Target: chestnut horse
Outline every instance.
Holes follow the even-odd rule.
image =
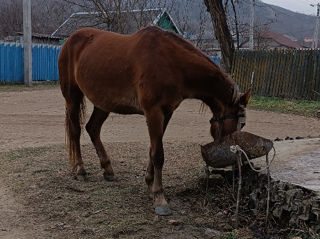
[[[105,180],[113,180],[114,172],[109,158],[100,139],[100,133],[102,125],[111,112],[122,114],[140,114],[145,115],[150,139],[150,158],[145,179],[149,189],[153,194],[154,206],[158,214],[162,215],[171,214],[164,196],[162,182],[162,170],[164,162],[164,155],[162,139],[168,123],[174,111],[184,99],[194,98],[202,100],[211,110],[213,114],[210,131],[212,136],[216,140],[241,128],[244,124],[244,111],[250,97],[250,90],[246,94],[240,95],[234,82],[227,77],[208,57],[190,43],[174,33],[150,26],[130,35],[123,35],[89,28],[85,28],[75,32],[67,40],[61,50],[58,61],[61,90],[66,102],[66,135],[69,152],[70,161],[77,175],[86,175],[80,151],[80,137],[84,111],[84,95],[94,104],[94,111],[85,127],[93,143],[100,161]]]

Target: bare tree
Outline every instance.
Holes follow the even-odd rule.
[[[240,38],[239,27],[239,23],[237,14],[237,10],[236,9],[234,0],[230,0],[231,4],[234,17],[233,20],[234,20],[235,36],[236,34],[237,49],[241,48],[240,47]]]
[[[68,4],[65,3],[60,0],[53,0],[49,1],[45,0],[32,0],[32,29],[33,33],[49,34],[61,24],[71,13],[73,11]],[[13,0],[9,1],[5,0],[0,0],[0,38],[6,38],[9,36],[15,36],[19,33],[22,33],[22,0]]]
[[[266,22],[262,23],[258,21],[257,22],[254,29],[255,49],[265,49],[269,47],[270,45],[270,39],[266,38],[264,34],[268,31],[269,31],[271,22]]]
[[[204,7],[202,2],[197,2],[197,3],[190,1],[180,1],[180,5],[174,7],[173,13],[175,20],[181,31],[185,36],[185,37],[190,39],[197,47],[202,48],[204,44],[204,40],[206,29],[208,28],[207,25],[209,19],[209,15],[206,11]],[[191,14],[195,12],[196,10],[197,14]]]
[[[1,38],[14,35],[14,33],[23,31],[22,30],[22,5],[21,1],[17,0],[8,1],[2,0],[0,2],[0,13],[1,11],[0,18],[0,36]]]
[[[214,29],[215,35],[219,43],[221,49],[221,53],[222,57],[221,64],[224,70],[229,73],[231,72],[232,63],[233,61],[233,57],[235,49],[232,38],[227,21],[227,17],[225,11],[225,9],[223,5],[222,0],[204,0],[204,2],[207,8],[207,11],[210,13]]]
[[[226,0],[225,4],[225,9],[227,15],[229,27],[233,38],[235,41],[237,49],[239,49],[249,42],[249,30],[250,26],[247,17],[243,13],[239,15],[238,13],[239,9],[243,8],[243,4],[248,2],[242,0]],[[258,47],[262,40],[262,33],[269,29],[271,24],[273,23],[273,20],[270,20],[262,22],[258,19],[255,20],[254,29],[255,47]]]
[[[65,3],[60,0],[53,0],[49,1],[45,0],[32,0],[32,28],[34,33],[38,33],[45,34],[49,35],[71,14],[73,10],[70,5]]]
[[[89,1],[71,0],[63,0],[66,2],[74,5],[79,7],[83,10],[89,12],[95,12],[98,18],[98,22],[106,24],[105,30],[112,31],[120,33],[127,33],[128,29],[133,23],[139,28],[145,26],[146,22],[151,22],[154,20],[154,16],[151,14],[146,14],[147,10],[151,10],[162,9],[166,8],[167,10],[172,9],[175,1],[161,0],[93,0]]]

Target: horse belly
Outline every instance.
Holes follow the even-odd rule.
[[[136,94],[134,89],[128,89],[127,87],[123,88],[115,88],[111,86],[106,85],[106,86],[87,88],[82,90],[86,97],[97,107],[107,112],[112,112],[120,114],[143,114],[143,111],[139,103],[138,98]]]
[[[122,95],[122,97],[113,98],[112,101],[110,98],[111,106],[111,112],[117,113],[120,114],[144,114],[141,106],[140,105],[137,97],[136,94],[129,94],[127,95]]]

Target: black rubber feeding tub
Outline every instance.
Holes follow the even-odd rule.
[[[268,154],[273,147],[273,142],[270,140],[245,131],[237,131],[225,137],[219,142],[212,142],[201,147],[202,156],[207,165],[216,168],[222,168],[233,165],[237,162],[238,155],[230,150],[230,146],[238,145],[247,155],[249,159],[257,158]]]

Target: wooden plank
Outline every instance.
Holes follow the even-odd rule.
[[[275,71],[276,65],[275,56],[275,52],[274,50],[270,50],[269,52],[271,56],[272,60],[271,65],[270,77],[269,82],[270,80],[269,86],[270,84],[269,89],[269,95],[271,98],[274,94],[275,77]]]
[[[271,95],[271,86],[273,71],[273,60],[271,51],[266,51],[268,55],[268,63],[267,61],[268,71],[266,77],[266,97],[272,96]]]
[[[263,83],[264,77],[263,79],[264,67],[264,63],[263,65],[264,57],[264,51],[261,51],[258,57],[259,71],[258,78],[259,76],[259,81],[257,87],[257,91],[259,95],[263,95],[262,90]]]
[[[241,79],[242,75],[240,74],[242,74],[241,69],[242,55],[240,51],[237,51],[236,60],[235,71],[234,76],[237,84],[240,84]]]
[[[315,50],[310,50],[308,53],[307,57],[306,72],[306,83],[303,94],[302,98],[305,99],[311,99],[312,97],[312,92],[314,88],[313,81],[314,70],[315,68],[314,61],[316,61],[315,56],[314,54]]]
[[[290,58],[290,65],[289,76],[288,74],[289,79],[288,84],[289,98],[293,98],[295,97],[294,92],[294,85],[296,78],[295,70],[296,58],[296,54],[297,50],[293,50],[291,53]]]
[[[304,87],[302,89],[301,99],[302,99],[306,96],[308,89],[309,85],[308,87],[309,79],[308,80],[309,75],[309,68],[310,56],[312,51],[310,50],[303,52],[305,53],[305,57],[303,69],[304,73]]]
[[[315,81],[315,91],[319,93],[320,93],[320,50],[318,50],[316,54],[317,54],[317,63]],[[320,98],[320,95],[315,93],[314,92],[313,98],[314,100],[318,100],[319,102]]]
[[[236,62],[237,60],[236,65],[236,70],[235,77],[237,84],[240,84],[241,79],[242,75],[241,69],[242,55],[240,51],[239,50],[237,55]]]
[[[284,69],[283,82],[282,93],[283,97],[288,98],[290,97],[290,92],[288,91],[290,76],[290,70],[291,66],[290,57],[292,54],[292,49],[288,49],[290,50],[286,50],[285,53]]]
[[[266,78],[265,79],[266,71],[266,51],[262,51],[260,62],[261,65],[260,80],[261,78],[260,82],[259,91],[262,93],[259,93],[263,96],[265,96],[265,91],[264,93]]]
[[[263,65],[264,69],[263,76],[263,84],[262,88],[263,96],[267,97],[267,90],[268,80],[267,75],[269,71],[269,56],[268,51],[264,51],[264,60]]]
[[[304,56],[304,63],[302,68],[303,72],[303,87],[302,85],[301,90],[300,99],[304,99],[302,98],[306,97],[307,92],[309,85],[308,87],[309,79],[309,68],[310,56],[311,50],[308,50],[303,52]]]
[[[280,82],[279,93],[279,97],[284,98],[285,98],[284,90],[285,84],[285,79],[286,63],[286,59],[287,49],[282,49],[281,52],[280,56],[281,60],[279,71],[280,75]]]
[[[312,70],[310,76],[309,88],[308,97],[310,100],[313,99],[314,92],[316,85],[316,73],[318,61],[317,56],[317,50],[314,49],[312,52],[312,62],[310,62],[311,66],[309,67],[313,69]]]
[[[278,90],[277,97],[279,97],[283,98],[282,92],[283,80],[284,63],[284,50],[282,49],[280,49],[278,53],[279,54],[278,58],[279,57],[278,76]]]
[[[248,86],[249,82],[248,84],[249,74],[250,74],[249,71],[250,71],[249,67],[250,61],[251,63],[250,51],[244,51],[243,54],[244,52],[244,57],[245,59],[243,63],[242,70],[243,68],[243,91],[245,91]]]
[[[248,88],[250,87],[251,76],[252,68],[253,70],[252,66],[254,65],[254,58],[253,56],[254,52],[252,51],[246,51],[247,57],[247,61],[245,67],[244,65],[245,70],[246,68],[244,81],[246,82],[244,91]]]
[[[295,95],[298,100],[300,97],[300,90],[302,86],[303,77],[302,68],[303,62],[303,58],[302,51],[298,51],[297,54],[298,61],[297,62],[296,68],[297,74],[297,78],[295,90]]]
[[[243,92],[246,86],[246,72],[247,68],[246,66],[248,61],[247,52],[248,51],[243,51],[242,53],[243,61],[240,63],[242,63],[241,68],[242,73],[241,76],[242,76],[241,81],[242,90]]]
[[[276,65],[275,76],[275,80],[274,97],[279,97],[280,78],[280,70],[281,58],[281,54],[280,50],[276,50],[276,60],[277,64]]]
[[[259,95],[257,91],[257,85],[259,81],[259,77],[258,74],[260,69],[259,68],[258,59],[259,53],[260,55],[259,51],[256,51],[251,53],[251,57],[254,59],[253,64],[252,70],[250,70],[250,78],[253,71],[254,73],[254,80],[252,85],[249,85],[252,87],[252,91],[253,91],[255,95]]]

